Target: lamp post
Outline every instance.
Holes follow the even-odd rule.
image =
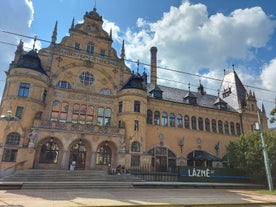
[[[272,191],[273,189],[273,184],[271,174],[269,161],[267,149],[267,144],[266,146],[265,139],[263,134],[263,130],[259,109],[258,111],[258,121],[259,127],[262,143],[262,147],[264,159],[265,168],[266,172],[267,179],[269,190]]]

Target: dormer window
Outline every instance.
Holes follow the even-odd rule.
[[[226,89],[224,89],[223,94],[223,98],[225,98],[229,96],[230,96],[231,92],[231,88],[229,87]]]

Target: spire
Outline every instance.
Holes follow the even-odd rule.
[[[112,29],[110,29],[110,38],[112,41]]]
[[[57,39],[57,26],[58,22],[56,21],[54,29],[52,36],[52,43],[55,43]]]
[[[262,105],[262,113],[265,113],[265,108],[263,102]]]
[[[75,22],[74,24],[75,19],[73,18],[72,20],[71,29],[74,29],[75,25]]]
[[[125,58],[125,50],[124,41],[123,39],[121,51],[121,55],[120,56],[123,61]]]
[[[34,37],[33,50],[35,50],[35,45],[37,38],[38,35],[36,34],[35,33]]]

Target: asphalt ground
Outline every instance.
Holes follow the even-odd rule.
[[[54,190],[0,190],[0,207],[4,207],[8,206],[15,207],[72,207],[105,206],[115,207],[120,206],[128,207],[139,206],[156,206],[195,207],[201,207],[205,206],[214,207],[230,207],[234,206],[239,207],[243,206],[252,207],[259,207],[264,206],[269,207],[276,206],[276,195],[265,194],[254,190],[216,189],[152,189],[118,189],[84,189],[80,190],[76,189]]]

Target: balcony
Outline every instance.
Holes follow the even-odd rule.
[[[46,120],[36,120],[33,127],[37,129],[53,131],[64,131],[72,133],[78,133],[93,134],[97,134],[116,135],[124,135],[125,133],[125,129],[109,126],[102,126],[90,124],[83,124],[68,122],[62,122]]]

